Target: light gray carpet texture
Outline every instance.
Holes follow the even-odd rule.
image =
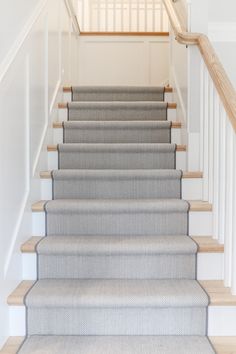
[[[167,122],[167,104],[164,100],[164,87],[81,87],[72,87],[73,102],[68,103],[68,120],[63,123],[63,143],[58,145],[58,170],[51,171],[52,187],[52,200],[45,202],[45,237],[36,245],[37,263],[37,281],[25,297],[27,324],[27,338],[18,353],[24,354],[213,354],[214,350],[207,339],[207,313],[209,298],[196,279],[198,246],[189,235],[189,203],[182,199],[182,171],[176,169],[176,145],[171,142],[171,122]]]
[[[79,87],[72,87],[72,100],[75,101],[164,101],[164,87],[152,87],[132,86],[128,87],[120,86],[81,86]]]

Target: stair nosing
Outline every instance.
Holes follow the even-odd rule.
[[[183,171],[182,176],[183,179],[202,179],[203,177],[203,173],[199,171],[200,172],[195,172]],[[40,178],[43,179],[52,179],[52,172],[54,171],[41,171],[40,174]]]
[[[195,212],[211,212],[212,210],[212,204],[206,202],[200,201],[188,201],[190,206],[190,210],[188,211]],[[32,212],[44,212],[45,205],[49,200],[48,201],[44,200],[42,200],[32,204],[32,209],[31,207]],[[72,201],[77,200],[75,199],[71,199]],[[92,201],[94,199],[92,199],[88,201]],[[181,201],[183,199],[177,199]],[[155,201],[155,198],[154,200],[151,201]],[[84,199],[82,200],[87,200],[85,199]],[[124,199],[123,199],[124,201],[126,200]],[[97,200],[96,198],[95,200]],[[51,199],[50,201],[52,201]]]
[[[230,288],[225,288],[223,282],[224,281],[209,280],[203,281],[199,281],[195,280],[198,282],[209,297],[210,301],[209,306],[221,306],[223,307],[236,306],[236,296],[230,294]],[[9,306],[25,306],[24,301],[25,297],[29,291],[35,283],[35,281],[22,281],[14,290],[8,297],[7,302]],[[216,289],[214,293],[214,285]],[[212,288],[213,290],[208,290]]]
[[[187,150],[187,146],[185,145],[176,145],[176,152],[186,152]],[[47,147],[47,151],[50,152],[58,152],[58,145],[48,145]],[[123,145],[121,144],[111,144],[114,145]],[[103,143],[103,145],[106,145],[106,143]],[[155,143],[153,144],[149,144],[151,145],[155,145]],[[68,145],[66,144],[61,144],[64,145]],[[90,145],[94,145],[92,144],[87,144]],[[169,145],[168,142],[167,145]],[[86,144],[85,142],[84,144]]]
[[[223,254],[224,252],[224,245],[219,244],[219,243],[210,236],[188,236],[196,243],[198,247],[197,253],[216,253]],[[24,253],[29,254],[36,253],[37,246],[41,240],[42,241],[46,236],[33,236],[30,238],[25,242],[21,245],[21,252]]]

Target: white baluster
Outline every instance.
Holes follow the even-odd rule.
[[[226,126],[226,177],[225,182],[226,186],[225,201],[225,239],[224,243],[225,247],[224,270],[225,274],[224,279],[225,286],[229,287],[231,284],[232,248],[232,225],[233,221],[232,217],[233,207],[233,200],[232,196],[233,190],[233,138],[234,132],[228,117],[225,118],[227,119]]]
[[[144,4],[144,31],[147,32],[147,21],[148,23],[147,18],[148,12],[147,1],[145,1]]]
[[[232,173],[233,184],[233,188],[232,199],[233,203],[232,216],[232,251],[231,255],[232,259],[232,266],[231,275],[232,273],[231,290],[233,295],[236,295],[236,182],[235,184],[236,178],[236,139],[235,134],[234,132],[233,139],[233,150],[232,165],[233,175]]]
[[[108,0],[105,0],[105,31],[108,31],[108,9],[109,5],[108,4]]]
[[[203,171],[203,161],[204,153],[203,149],[204,145],[204,88],[205,90],[204,83],[204,76],[205,72],[204,68],[204,64],[203,60],[201,60],[200,79],[200,153],[200,170]]]
[[[116,2],[117,1],[113,0],[113,30],[115,33],[116,29]]]
[[[140,20],[139,16],[140,14],[140,5],[139,7],[140,3],[139,5],[139,0],[137,0],[137,33],[139,31],[140,27],[140,22],[139,24]]]
[[[203,123],[204,127],[203,132],[204,130],[203,145],[203,178],[204,176],[203,185],[203,199],[204,201],[208,201],[208,182],[209,175],[208,170],[209,162],[209,151],[208,138],[209,130],[208,132],[209,126],[209,114],[208,116],[209,102],[209,75],[205,67],[204,82],[204,121]]]
[[[226,154],[226,150],[225,146],[226,138],[225,133],[226,135],[226,114],[224,109],[221,105],[220,116],[220,138],[219,143],[220,147],[219,162],[219,216],[218,220],[219,226],[218,225],[219,231],[219,241],[220,243],[224,243],[224,238],[225,210],[225,187],[226,180],[225,182]]]
[[[208,115],[209,119],[208,136],[208,149],[209,153],[208,164],[208,200],[211,204],[213,201],[213,170],[214,166],[213,151],[213,146],[214,126],[214,94],[213,83],[211,79],[210,78],[209,87],[209,106]]]
[[[214,155],[213,160],[214,158],[213,181],[213,238],[218,239],[219,239],[219,221],[218,223],[219,217],[219,178],[220,170],[219,166],[220,146],[219,142],[220,140],[220,103],[218,94],[215,91],[214,106],[215,106],[214,111],[214,139],[213,146],[214,144],[213,152],[214,150]]]
[[[163,3],[161,0],[160,5],[160,29],[161,33],[163,31],[163,27],[165,26],[163,26],[164,18]]]
[[[155,23],[155,19],[156,11],[155,0],[152,0],[152,29],[154,33],[155,31],[156,26]]]
[[[129,30],[131,33],[132,29],[132,2],[133,1],[129,0]]]
[[[124,0],[121,0],[121,31],[124,31]]]

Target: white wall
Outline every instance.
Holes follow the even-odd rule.
[[[103,37],[93,36],[81,36],[79,39],[78,58],[79,70],[79,84],[84,85],[157,85],[165,83],[169,76],[168,70],[169,58],[169,37],[135,36],[131,37],[123,36],[108,36]]]
[[[0,64],[5,57],[7,53],[11,48],[19,33],[25,26],[27,21],[32,13],[40,2],[40,0],[22,0],[18,1],[12,0],[6,0],[8,1],[0,0],[0,44],[1,42],[0,51]]]
[[[18,284],[22,279],[22,261],[20,251],[20,245],[32,235],[30,204],[40,198],[39,170],[47,170],[46,143],[52,143],[51,136],[51,129],[52,121],[57,119],[56,102],[61,92],[60,88],[64,82],[68,83],[73,77],[76,82],[76,69],[69,64],[77,61],[71,61],[70,56],[76,45],[75,37],[71,32],[71,23],[63,0],[50,0],[36,1],[19,1],[26,6],[31,2],[35,5],[40,5],[33,17],[28,18],[30,26],[22,32],[9,33],[9,38],[12,43],[18,43],[18,49],[5,67],[5,71],[0,71],[0,139],[1,143],[0,156],[1,171],[0,178],[0,311],[0,347],[7,336],[11,335],[9,325],[9,314],[6,299],[9,294]],[[13,10],[13,1],[5,3],[1,10],[1,17],[8,16]],[[21,28],[22,18],[14,28]],[[14,1],[14,5],[18,11],[18,2]],[[18,21],[15,12],[13,17]],[[8,31],[5,35],[7,41]]]
[[[208,0],[209,4],[209,22],[236,22],[236,16],[235,18],[236,8],[236,4],[235,0],[228,0],[224,1],[220,0]]]

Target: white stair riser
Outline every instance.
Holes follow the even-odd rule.
[[[189,235],[194,236],[208,236],[213,234],[212,216],[212,212],[204,212],[201,211],[197,212],[190,212],[189,223]]]
[[[210,306],[208,309],[208,336],[236,336],[236,306]],[[11,330],[10,336],[25,336],[26,332],[26,313],[25,308],[22,304],[22,306],[10,306],[9,315],[9,322]]]
[[[72,92],[63,92],[63,102],[67,103],[72,101]]]
[[[189,178],[189,179],[184,178],[183,180],[182,178],[182,198],[186,200],[201,200],[202,198],[202,179],[193,178]],[[50,179],[41,179],[41,199],[44,200],[51,200],[52,198],[52,180]]]
[[[223,254],[219,253],[198,253],[197,258],[197,280],[223,280]],[[37,258],[36,253],[22,253],[23,272],[24,271],[23,275],[25,280],[37,280]]]
[[[203,179],[201,178],[183,178],[182,181],[182,199],[189,200],[202,200],[202,191]]]
[[[211,336],[236,336],[236,306],[210,306],[208,310],[208,335]],[[234,353],[234,351],[231,352]]]
[[[184,151],[177,151],[176,154],[176,169],[179,169],[185,171],[186,169],[186,152]],[[58,152],[56,151],[52,151],[48,152],[48,168],[49,170],[53,170],[58,169]]]
[[[164,95],[164,101],[167,102],[173,102],[173,93],[169,92],[166,92]]]
[[[26,310],[25,306],[21,305],[23,306],[9,306],[9,320],[10,336],[25,336],[26,334]]]
[[[68,119],[68,109],[66,108],[60,108],[58,111],[58,121],[60,122],[67,121]],[[176,115],[176,109],[167,109],[167,120],[169,121],[173,121],[175,122],[177,120]]]
[[[177,110],[175,109],[167,109],[167,120],[169,121],[173,121],[174,123],[177,119]]]
[[[59,144],[63,143],[63,128],[56,128],[54,129],[53,130],[53,143],[55,144]],[[173,128],[172,130],[171,128],[171,141],[172,143],[180,145],[181,143],[181,130],[177,128]]]
[[[189,234],[193,236],[202,236],[211,235],[212,233],[212,213],[210,212],[191,212],[190,210],[189,217]],[[33,235],[38,236],[44,236],[45,234],[45,213],[43,212],[33,212],[32,215],[32,229]]]
[[[224,254],[222,253],[208,253],[202,252],[204,253],[198,253],[197,258],[197,279],[200,280],[223,280],[224,276]]]

